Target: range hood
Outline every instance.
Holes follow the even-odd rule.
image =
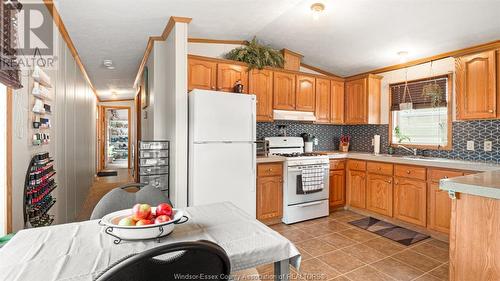
[[[273,116],[274,120],[283,120],[304,121],[310,121],[308,122],[316,121],[316,118],[313,112],[297,111],[274,110],[273,110]]]

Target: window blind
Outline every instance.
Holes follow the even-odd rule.
[[[441,75],[413,81],[407,81],[408,90],[405,98],[403,102],[404,91],[405,87],[405,82],[398,83],[390,85],[391,103],[391,111],[399,111],[399,104],[405,102],[412,102],[414,109],[428,108],[432,108],[432,102],[429,96],[422,96],[423,89],[425,85],[432,84],[436,83],[441,89],[441,100],[437,107],[447,107],[448,82],[448,75]],[[409,94],[411,97],[410,99]]]
[[[21,10],[22,6],[17,0],[2,0],[2,4],[0,7],[0,13],[2,17],[2,21],[0,25],[0,34],[1,38],[0,43],[0,83],[1,83],[14,89],[17,89],[22,87],[20,80],[20,71],[16,61],[17,50],[16,52],[17,44],[17,13]]]

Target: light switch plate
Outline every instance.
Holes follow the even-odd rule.
[[[484,141],[484,151],[488,151],[486,152],[492,151],[492,141]]]
[[[472,151],[474,150],[474,141],[467,141],[467,150]]]

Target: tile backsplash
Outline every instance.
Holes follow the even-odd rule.
[[[289,121],[278,121],[273,123],[257,123],[257,137],[260,138],[279,135],[278,125],[287,125],[287,134],[290,136],[300,136],[301,133],[307,132],[315,136],[319,139],[319,145],[314,148],[316,150],[338,150],[338,144],[341,134],[346,134],[351,135],[350,151],[372,152],[373,148],[371,144],[373,135],[378,134],[381,136],[381,153],[387,153],[389,141],[388,136],[388,125],[328,125],[304,123]],[[452,150],[447,151],[441,150],[424,150],[423,154],[428,156],[461,160],[476,161],[496,163],[500,163],[500,120],[478,120],[476,121],[467,121],[453,122],[452,129],[452,141],[453,143]],[[483,145],[485,140],[492,141],[492,151],[488,152],[484,152]],[[475,151],[469,151],[466,149],[466,145],[469,140],[475,141]],[[401,149],[396,149],[396,154],[410,154]]]
[[[277,125],[287,125],[287,136],[299,137],[301,133],[305,132],[317,137],[318,139],[318,146],[314,146],[314,150],[338,150],[340,136],[342,132],[342,126],[338,125],[316,124],[291,121],[278,121],[270,123],[257,123],[257,139],[262,139],[265,137],[279,136],[280,132]]]

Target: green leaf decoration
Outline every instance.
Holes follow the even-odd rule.
[[[248,70],[257,69],[262,69],[267,66],[277,68],[283,68],[284,62],[284,58],[281,52],[270,47],[259,43],[255,36],[246,46],[239,47],[232,50],[225,55],[225,58],[228,59],[243,62],[248,65]]]

